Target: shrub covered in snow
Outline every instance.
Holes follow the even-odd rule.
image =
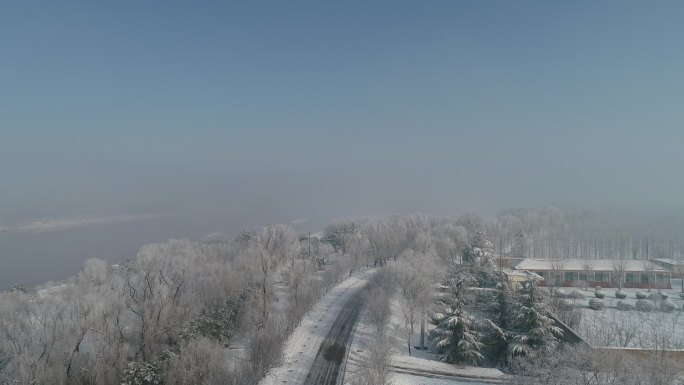
[[[584,296],[582,292],[578,290],[574,290],[570,293],[569,297],[572,298],[576,299],[580,299],[584,298]]]
[[[591,308],[593,310],[601,310],[604,306],[603,302],[598,299],[591,299],[589,302],[589,308]]]
[[[635,308],[640,311],[647,312],[649,312],[653,311],[655,307],[652,302],[648,301],[644,299],[638,299],[635,304]]]
[[[615,292],[615,297],[619,299],[623,299],[627,298],[627,293],[621,290],[619,290]]]
[[[667,300],[669,296],[669,294],[659,289],[658,294],[662,300]]]
[[[640,300],[643,300],[647,298],[647,297],[646,293],[641,292],[637,292],[636,294],[636,298]]]
[[[124,373],[124,377],[122,380],[122,385],[157,385],[162,383],[161,372],[159,363],[156,361],[134,361],[129,363]]]
[[[567,298],[567,294],[565,290],[561,289],[557,289],[554,291],[554,295],[559,298]]]
[[[669,313],[673,312],[675,308],[675,305],[670,302],[665,300],[660,303],[659,308],[661,311]]]
[[[659,293],[650,293],[647,298],[650,300],[654,301],[658,301],[662,299],[662,298]]]
[[[619,300],[616,305],[617,309],[623,311],[628,311],[633,309],[633,306],[629,303],[625,301]]]
[[[601,299],[605,298],[605,293],[603,291],[597,290],[595,293],[595,297],[599,299]]]

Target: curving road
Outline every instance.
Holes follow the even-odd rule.
[[[365,301],[363,293],[365,287],[356,291],[347,302],[344,303],[331,328],[320,347],[304,383],[306,385],[336,385],[341,382],[344,372],[344,368],[347,356],[347,351],[354,333],[355,328]]]

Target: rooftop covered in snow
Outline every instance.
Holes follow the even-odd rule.
[[[539,259],[525,259],[515,266],[515,270],[546,271],[558,270],[565,271],[614,271],[620,264],[624,264],[624,271],[629,272],[642,272],[646,271],[661,272],[666,272],[667,270],[647,260],[637,259],[567,259],[561,260]]]
[[[663,258],[653,259],[654,262],[672,266],[684,266],[684,260],[680,260]]]

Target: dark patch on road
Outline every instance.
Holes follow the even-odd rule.
[[[338,364],[341,364],[345,357],[346,353],[346,346],[338,343],[334,343],[324,348],[324,356],[325,360],[334,362]]]

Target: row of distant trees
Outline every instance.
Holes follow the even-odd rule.
[[[590,210],[571,208],[548,208],[546,209],[526,209],[504,211],[495,220],[483,221],[481,228],[488,234],[497,255],[506,257],[549,258],[565,259],[570,258],[595,259],[629,258],[636,259],[667,258],[684,258],[684,216],[673,213],[666,215],[650,212],[633,212],[602,210]]]

